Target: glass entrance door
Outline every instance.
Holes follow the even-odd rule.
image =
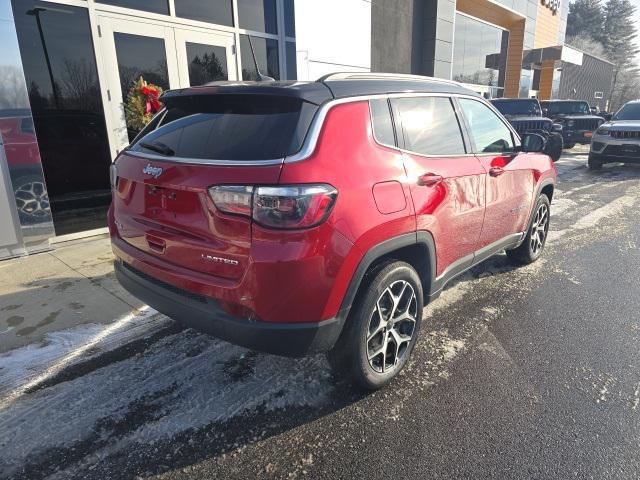
[[[234,36],[230,33],[208,33],[182,29],[176,29],[175,36],[180,82],[182,87],[203,85],[215,81],[236,80],[236,70],[233,52]]]
[[[105,17],[101,17],[99,22],[102,36],[101,46],[107,75],[108,120],[112,134],[112,151],[113,157],[129,143],[140,129],[140,120],[131,105],[137,83],[140,79],[164,89],[180,87],[175,50],[175,42],[173,29],[162,25]]]
[[[101,16],[99,20],[102,36],[102,47],[108,86],[109,118],[113,155],[128,145],[141,128],[141,115],[152,114],[155,109],[153,103],[136,103],[141,80],[165,90],[200,85],[213,81],[237,79],[234,49],[234,37],[233,33],[200,31],[176,27],[159,23],[147,23],[118,18]]]

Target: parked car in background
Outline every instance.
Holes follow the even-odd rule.
[[[22,225],[32,225],[51,221],[51,213],[49,197],[43,177],[40,156],[31,112],[26,109],[4,110],[0,118],[0,134],[3,140],[18,213]]]
[[[626,103],[608,122],[601,125],[594,134],[588,160],[589,169],[600,170],[603,164],[611,162],[634,163],[640,163],[640,99]]]
[[[562,132],[564,144],[564,148],[571,149],[577,144],[590,144],[594,131],[605,121],[602,117],[597,115],[593,115],[587,102],[574,100],[550,100],[541,102],[544,115],[561,124],[563,128]]]
[[[387,384],[404,367],[418,339],[425,304],[436,298],[449,280],[504,249],[515,264],[528,264],[540,258],[546,242],[556,175],[554,164],[542,151],[545,139],[536,133],[520,136],[488,102],[455,82],[412,76],[350,73],[329,75],[315,82],[266,82],[214,85],[171,91],[161,96],[165,109],[112,166],[113,202],[108,216],[117,278],[127,290],[154,308],[183,323],[245,347],[281,355],[298,356],[327,351],[332,368],[371,390]]]
[[[560,158],[563,148],[562,125],[542,116],[542,109],[537,99],[513,99],[501,98],[492,100],[493,104],[507,119],[520,135],[528,133],[537,133],[543,135],[547,142],[547,146],[546,151],[555,162]]]

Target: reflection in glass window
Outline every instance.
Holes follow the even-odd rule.
[[[246,29],[274,34],[278,34],[277,25],[276,4],[275,0],[237,0],[238,10],[238,16],[239,26]]]
[[[210,0],[206,1],[200,0],[175,0],[175,6],[176,16],[184,18],[228,26],[233,26],[233,19],[232,4],[231,0]]]
[[[228,80],[226,51],[225,47],[186,42],[187,59],[189,67],[189,76],[190,86],[198,86],[214,81]]]
[[[186,158],[235,160],[239,161],[250,160],[283,158],[296,152],[300,149],[318,106],[298,99],[263,95],[235,95],[204,96],[193,103],[192,98],[174,99],[169,105],[167,113],[159,127],[142,138],[131,148],[135,151],[158,153],[148,148],[154,144],[160,144],[170,149],[170,156]]]
[[[453,79],[464,83],[497,87],[504,87],[508,43],[509,37],[508,31],[492,26],[461,14],[456,14],[454,51],[453,58]]]
[[[164,91],[169,88],[169,83],[164,39],[116,32],[114,36],[119,73],[120,77],[122,96],[122,101],[126,106],[136,82],[142,77],[145,82],[161,87]],[[129,140],[133,140],[139,131],[130,127],[128,131]],[[130,117],[127,115],[127,123],[130,124]]]
[[[466,153],[460,128],[450,99],[443,97],[418,97],[416,98],[401,98],[392,100],[393,104],[400,114],[405,144],[405,149],[424,155],[457,155]]]
[[[278,44],[276,40],[263,38],[252,36],[251,40],[255,54],[260,70],[263,75],[267,75],[277,80],[280,79],[279,67]],[[240,35],[240,44],[242,68],[242,80],[257,80],[257,73],[251,51],[249,40],[247,35]]]
[[[86,8],[28,0],[12,0],[12,6],[34,124],[57,234],[64,234],[106,226],[106,211],[110,201],[109,166],[111,161],[88,12]],[[14,185],[20,184],[23,192],[35,198],[43,191],[29,172],[40,172],[39,162],[30,161],[23,178],[14,178]],[[33,135],[33,128],[26,112],[15,126],[26,148],[36,143],[24,141]],[[45,204],[41,197],[37,209],[26,212],[35,219]],[[24,151],[32,160],[38,151],[36,147],[30,152]]]
[[[286,64],[287,72],[287,80],[293,80],[297,79],[297,69],[296,46],[296,42],[286,42],[286,58],[287,66]]]
[[[162,14],[169,14],[168,0],[95,0],[96,2],[106,4],[118,6]]]
[[[285,35],[291,37],[295,37],[295,19],[294,0],[284,0],[284,17],[285,31]]]
[[[470,130],[470,133],[475,144],[476,153],[491,153],[510,152],[514,150],[514,145],[512,135],[509,129],[503,122],[489,107],[478,101],[467,99],[460,99],[459,102]]]
[[[375,99],[370,101],[371,114],[375,138],[380,143],[387,145],[394,146],[395,144],[395,138],[392,120],[387,99]]]

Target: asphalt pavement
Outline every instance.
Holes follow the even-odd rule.
[[[108,310],[95,306],[74,323],[52,328],[0,353],[0,479],[126,479],[363,478],[640,479],[640,274],[639,238],[640,166],[606,165],[601,172],[588,172],[585,147],[577,147],[558,161],[559,183],[553,203],[551,233],[543,258],[531,266],[513,268],[502,254],[485,262],[450,284],[440,298],[426,309],[421,336],[409,365],[394,384],[376,393],[363,393],[333,378],[323,356],[292,360],[254,353],[179,327],[150,309],[115,310],[109,322],[102,318]],[[17,287],[0,298],[0,338],[17,333],[10,323],[15,295],[26,295]],[[99,281],[108,284],[112,296],[132,304],[112,285],[109,271]]]

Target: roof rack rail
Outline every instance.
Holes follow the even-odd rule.
[[[316,80],[317,82],[347,80],[375,80],[422,81],[434,83],[434,82],[455,85],[462,85],[456,81],[439,78],[408,74],[390,73],[364,72],[337,72],[324,75]]]

